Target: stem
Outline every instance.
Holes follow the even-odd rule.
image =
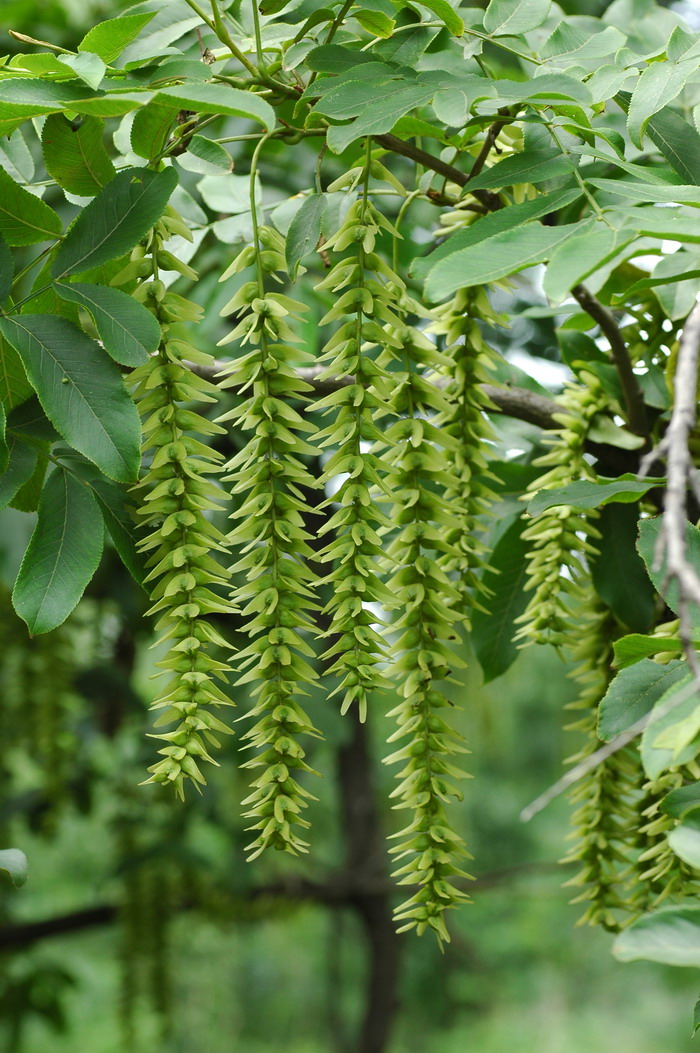
[[[257,0],[251,0],[252,6],[254,25],[254,31],[256,46],[256,57],[259,68],[264,71],[263,61],[264,63],[262,44],[260,18]],[[213,6],[217,0],[212,0]]]
[[[224,23],[216,5],[216,0],[211,0],[213,19],[209,18],[204,11],[195,0],[185,0],[188,4],[217,37],[220,41],[228,47],[234,57],[255,77],[260,76],[257,68],[240,49],[233,40]]]
[[[570,291],[583,309],[597,322],[610,345],[611,355],[619,376],[622,387],[628,423],[631,430],[636,434],[644,437],[648,436],[648,425],[643,393],[633,369],[628,350],[617,323],[612,313],[594,297],[584,285],[579,284]]]

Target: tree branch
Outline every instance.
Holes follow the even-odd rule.
[[[621,382],[629,427],[636,435],[648,437],[648,425],[643,393],[633,369],[628,350],[617,323],[611,311],[598,301],[584,285],[580,284],[571,289],[572,294],[581,306],[597,323],[610,344],[612,358]]]
[[[435,157],[422,149],[391,134],[375,135],[374,140],[381,146],[390,151],[411,159],[462,187],[466,187],[472,174],[466,174],[454,166]],[[503,207],[500,197],[490,191],[478,189],[470,192],[492,212]]]
[[[561,408],[555,401],[530,390],[516,386],[499,387],[485,383],[482,387],[483,393],[494,405],[497,412],[525,421],[546,430],[556,429],[561,426],[554,418],[554,414],[561,412]],[[298,368],[297,374],[299,378],[313,387],[315,396],[323,396],[353,383],[352,377],[333,377],[320,379],[321,367]],[[216,360],[210,365],[202,365],[189,362],[188,367],[196,374],[215,383],[224,368],[230,364],[228,361]],[[438,386],[443,386],[448,382],[448,378],[436,376],[432,380]]]
[[[700,301],[699,299],[685,323],[681,337],[674,380],[674,404],[668,428],[661,443],[644,458],[640,473],[645,474],[660,455],[665,455],[667,463],[667,482],[662,523],[655,550],[655,569],[660,570],[665,563],[665,583],[675,581],[678,587],[680,628],[680,634],[688,661],[699,685],[700,675],[695,649],[692,644],[693,636],[690,606],[693,602],[700,607],[700,576],[687,558],[686,543],[688,487],[698,496],[698,482],[689,447],[690,435],[696,423],[697,392],[700,351]]]

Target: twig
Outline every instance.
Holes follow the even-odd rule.
[[[462,187],[467,186],[470,176],[454,166],[435,157],[422,149],[391,134],[383,134],[374,137],[375,142],[389,151],[399,154],[413,160]],[[472,194],[492,212],[504,207],[499,196],[487,190],[473,190]]]
[[[636,434],[648,437],[647,416],[643,393],[633,369],[628,350],[617,323],[612,313],[592,295],[584,285],[579,284],[570,291],[584,310],[597,322],[610,345],[612,358],[618,373],[622,387],[629,428]]]
[[[498,111],[503,114],[502,118],[496,121],[490,126],[488,130],[480,151],[468,176],[468,181],[472,180],[481,172],[501,130],[511,119],[509,110],[505,107],[503,111]]]
[[[655,549],[654,568],[659,571],[665,563],[664,583],[676,581],[678,589],[678,610],[680,621],[680,635],[685,653],[696,680],[700,685],[700,672],[694,647],[690,611],[690,603],[700,604],[700,577],[686,555],[687,493],[689,485],[696,493],[697,479],[689,448],[690,433],[695,425],[699,358],[700,354],[700,297],[686,321],[681,337],[674,380],[674,404],[668,428],[660,444],[645,457],[640,468],[640,474],[647,474],[654,460],[664,454],[667,462],[667,481],[662,522]]]

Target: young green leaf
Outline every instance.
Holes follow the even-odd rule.
[[[642,736],[640,750],[643,767],[649,779],[655,779],[665,771],[678,764],[684,764],[694,759],[699,747],[697,736],[700,729],[700,696],[686,667],[686,675],[669,688],[656,702]]]
[[[0,233],[7,244],[13,246],[28,245],[57,238],[61,234],[62,228],[60,219],[56,212],[40,199],[17,184],[4,169],[0,167]]]
[[[187,170],[207,175],[229,174],[233,167],[233,160],[230,153],[222,146],[212,140],[200,135],[193,135],[189,141],[187,151],[175,159]]]
[[[697,819],[691,817],[671,831],[668,837],[669,845],[677,856],[696,870],[700,870],[700,824]]]
[[[120,482],[131,482],[135,480],[140,462],[140,423],[137,410],[127,392],[118,369],[99,345],[65,318],[40,315],[20,315],[13,318],[0,318],[0,331],[18,351],[46,415],[66,441],[100,468],[106,475]]]
[[[484,15],[484,28],[487,33],[494,36],[515,35],[535,29],[543,23],[548,16],[551,5],[550,0],[491,0]]]
[[[688,678],[687,664],[675,659],[663,666],[649,659],[642,660],[620,671],[612,681],[600,704],[598,723],[598,734],[603,741],[609,741],[626,730],[652,709],[669,688]]]
[[[425,285],[426,296],[429,300],[441,301],[461,288],[484,284],[518,272],[550,258],[552,252],[559,243],[576,231],[576,224],[553,227],[546,227],[536,223],[530,223],[511,230],[506,230],[474,245],[453,253],[436,265],[430,272]]]
[[[425,7],[440,19],[448,30],[455,36],[459,37],[463,35],[464,31],[464,23],[457,13],[447,0],[416,0],[416,3],[409,3],[405,6],[415,7]]]
[[[651,489],[665,483],[664,479],[647,477],[640,479],[628,473],[615,479],[607,479],[601,476],[599,481],[591,481],[581,480],[556,489],[543,489],[537,492],[528,503],[527,513],[534,518],[550,508],[560,505],[567,505],[576,509],[587,510],[600,507],[612,501],[621,502],[636,502]]]
[[[222,84],[194,84],[190,83],[161,89],[155,98],[169,104],[175,103],[178,108],[189,110],[199,113],[211,113],[223,116],[232,116],[246,118],[258,122],[267,130],[274,128],[276,122],[275,111],[261,96]]]
[[[78,45],[78,52],[86,51],[99,55],[102,60],[108,64],[118,57],[127,45],[138,36],[142,28],[153,19],[155,11],[141,13],[129,14],[107,20],[96,25],[86,34]]]
[[[639,537],[637,548],[645,563],[649,577],[657,590],[671,609],[677,614],[679,613],[678,588],[676,582],[666,583],[665,564],[658,570],[655,566],[655,551],[662,520],[658,517],[639,521]],[[700,530],[688,522],[685,529],[686,557],[696,568],[700,568]],[[700,632],[700,611],[697,604],[689,603],[691,623],[694,629]]]
[[[141,303],[122,291],[108,286],[80,283],[56,284],[56,289],[63,299],[79,304],[92,315],[97,331],[106,351],[118,363],[129,366],[137,366],[147,361],[149,354],[157,350],[161,337],[161,328],[155,317]]]
[[[612,258],[626,245],[634,241],[635,235],[632,231],[626,235],[594,221],[592,226],[569,239],[554,251],[547,267],[543,284],[545,293],[551,304],[557,304],[568,297],[571,289]]]
[[[44,489],[39,506],[37,524],[24,557],[13,591],[13,604],[17,613],[26,623],[32,635],[48,632],[62,624],[78,603],[99,564],[103,548],[104,534],[101,516],[97,503],[89,488],[77,480],[61,466],[51,473]]]
[[[94,196],[115,176],[115,168],[107,153],[103,143],[104,126],[101,120],[95,117],[87,117],[79,124],[74,124],[62,114],[54,114],[47,117],[42,130],[42,147],[45,164],[48,172],[65,191],[82,196]]]
[[[695,782],[676,788],[660,802],[660,809],[663,813],[671,816],[676,819],[681,820],[688,814],[700,808],[700,782]]]
[[[294,280],[300,262],[305,255],[316,248],[320,237],[322,220],[326,210],[327,202],[325,195],[314,194],[306,198],[292,220],[287,235],[285,248],[286,260],[290,278]]]
[[[394,20],[382,12],[369,9],[361,9],[352,11],[353,16],[362,27],[364,29],[376,37],[387,38],[391,36],[396,24]]]
[[[66,235],[56,255],[52,268],[53,277],[58,280],[68,275],[89,269],[119,257],[130,250],[161,216],[178,181],[177,173],[171,167],[159,172],[130,168],[118,173],[80,214]]]
[[[681,640],[676,638],[657,637],[634,633],[620,638],[614,642],[614,664],[617,669],[623,669],[636,663],[642,659],[658,654],[681,654],[683,647]],[[700,640],[696,643],[700,650]]]
[[[680,966],[700,967],[700,906],[690,905],[681,907],[674,904],[643,915],[623,930],[616,938],[612,948],[613,954],[619,961],[628,962],[642,959],[669,965]]]

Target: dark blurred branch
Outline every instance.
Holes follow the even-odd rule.
[[[617,370],[622,388],[629,427],[637,435],[648,437],[648,425],[643,393],[633,369],[627,346],[612,312],[597,300],[584,285],[580,284],[571,289],[572,294],[586,313],[597,322],[610,345],[612,359]]]
[[[422,149],[391,134],[375,135],[374,140],[381,146],[390,151],[415,161],[424,167],[437,173],[459,186],[466,187],[472,174],[466,174],[459,169]],[[491,211],[499,210],[503,205],[498,195],[488,190],[477,189],[471,192],[475,198]]]
[[[554,414],[561,412],[561,407],[555,401],[530,390],[516,386],[498,387],[494,385],[484,384],[482,389],[487,398],[494,404],[496,411],[549,430],[561,427],[554,419]],[[322,396],[353,383],[352,377],[333,377],[320,379],[321,367],[310,367],[297,370],[298,377],[313,387],[315,395]],[[225,361],[215,361],[210,365],[205,366],[188,363],[193,372],[215,383],[221,372],[229,363]],[[443,386],[448,382],[448,378],[434,377],[433,382],[438,386]]]

